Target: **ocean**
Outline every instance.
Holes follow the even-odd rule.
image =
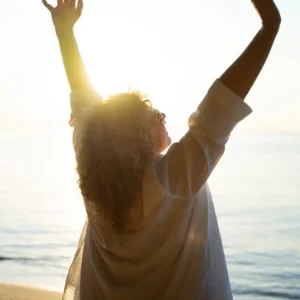
[[[300,135],[277,133],[245,135],[240,131],[232,136],[225,154],[209,180],[217,212],[230,275],[234,298],[239,300],[300,299]],[[0,282],[17,283],[47,288],[62,291],[66,275],[74,254],[82,227],[85,220],[85,214],[79,191],[77,187],[73,150],[71,144],[70,131],[64,130],[52,137],[37,129],[35,134],[12,131],[1,134],[0,163]]]

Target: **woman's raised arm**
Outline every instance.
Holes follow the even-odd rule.
[[[225,147],[231,132],[238,123],[250,114],[252,110],[243,100],[249,92],[265,63],[272,47],[274,41],[279,29],[281,20],[279,12],[275,4],[272,0],[252,0],[254,5],[262,19],[262,27],[256,36],[244,52],[225,72],[212,86],[198,108],[191,116],[189,120],[189,131],[179,142],[172,145],[166,154],[159,159],[156,164],[156,172],[160,182],[164,186],[169,190],[170,194],[190,197],[196,194],[205,183],[221,157],[224,153]]]
[[[81,15],[83,7],[83,0],[73,0],[57,0],[57,6],[53,8],[46,0],[42,0],[45,7],[50,11],[55,28],[61,51],[62,57],[70,87],[72,91],[89,88],[91,84],[88,78],[85,68],[76,40],[73,29]]]
[[[234,93],[244,99],[247,95],[261,71],[267,59],[276,37],[280,26],[281,20],[280,14],[273,0],[251,0],[258,13],[262,21],[262,27],[249,45],[239,58],[228,68],[220,78],[221,82]]]

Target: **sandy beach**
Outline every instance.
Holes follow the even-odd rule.
[[[41,289],[23,286],[7,284],[0,284],[0,300],[42,300],[40,299],[47,300],[60,300],[62,296],[62,294],[61,293],[49,291]]]

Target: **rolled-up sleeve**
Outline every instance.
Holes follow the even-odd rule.
[[[167,153],[156,161],[155,168],[156,174],[161,184],[165,186],[171,194],[189,197],[197,193],[206,181],[214,168],[223,154],[231,132],[238,123],[249,115],[252,111],[250,107],[238,96],[226,87],[220,80],[216,80],[209,90],[206,96],[197,109],[189,118],[189,130],[183,138],[178,143],[174,143],[169,149]]]
[[[191,115],[189,119],[189,127],[191,130],[196,129],[201,129],[205,135],[218,144],[225,144],[231,132],[235,126],[252,112],[251,108],[238,96],[229,89],[218,80],[216,80],[199,106],[196,112]]]

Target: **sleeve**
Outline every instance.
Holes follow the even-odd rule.
[[[189,130],[181,140],[171,146],[165,155],[159,157],[155,164],[155,169],[156,175],[159,181],[167,190],[171,195],[187,197],[194,196],[205,183],[224,152],[226,144],[232,131],[237,124],[252,112],[251,108],[238,96],[222,84],[220,80],[216,80],[209,90],[206,96],[197,109],[189,118]]]
[[[103,103],[103,97],[99,94],[93,89],[92,88],[88,88],[86,89],[76,90],[71,92],[70,98],[71,114],[69,123],[71,127],[75,127],[75,126],[88,112],[95,104]]]

